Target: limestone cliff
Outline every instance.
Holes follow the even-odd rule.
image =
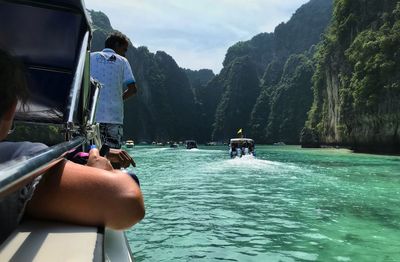
[[[335,0],[333,21],[318,49],[317,56],[317,68],[314,78],[314,102],[310,112],[306,127],[317,132],[322,144],[344,145],[349,146],[358,151],[400,153],[400,134],[399,130],[400,116],[400,56],[397,50],[400,46],[400,4],[396,1]]]
[[[215,95],[219,100],[218,104],[210,103],[208,107],[213,109],[215,113],[214,121],[212,126],[213,134],[213,139],[224,140],[236,135],[237,128],[245,128],[245,134],[253,137],[259,143],[270,143],[281,141],[293,144],[298,144],[300,139],[300,132],[303,126],[312,102],[311,80],[312,72],[312,64],[305,58],[314,52],[313,45],[317,44],[330,20],[332,9],[332,0],[311,0],[296,11],[288,22],[279,24],[272,33],[262,33],[247,41],[237,43],[228,49],[224,62],[224,67],[220,74],[215,77],[215,81],[209,82],[209,87],[213,89]],[[238,66],[240,59],[247,61],[245,66]],[[296,70],[285,70],[285,65]],[[302,55],[295,59],[293,55]],[[259,87],[254,87],[256,81]],[[241,98],[246,94],[246,100]],[[252,76],[251,80],[245,75]]]
[[[351,1],[339,0],[335,2],[333,20],[331,25],[318,49],[317,56],[317,69],[313,79],[314,99],[306,127],[316,131],[319,135],[321,143],[350,146],[357,151],[400,153],[400,134],[399,130],[400,116],[400,56],[398,52],[400,45],[400,4],[396,1],[369,1],[357,0]]]

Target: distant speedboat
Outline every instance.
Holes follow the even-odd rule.
[[[186,148],[188,149],[197,148],[197,144],[195,140],[187,140],[186,142],[185,140]]]
[[[132,140],[127,140],[125,144],[126,147],[129,148],[133,148],[134,144],[134,141]]]
[[[245,155],[250,155],[255,156],[255,144],[253,139],[247,138],[234,138],[230,140],[229,149],[230,158],[241,157]]]
[[[283,142],[277,142],[272,145],[278,146],[282,146],[287,145]]]
[[[171,143],[170,146],[170,148],[177,148],[178,146],[178,144],[176,143]]]

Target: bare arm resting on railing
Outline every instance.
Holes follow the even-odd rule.
[[[33,217],[43,219],[51,219],[75,223],[84,225],[101,226],[107,226],[114,229],[125,229],[140,221],[144,216],[145,212],[142,194],[137,184],[126,174],[122,172],[112,172],[92,167],[84,166],[68,161],[64,161],[44,175],[37,189],[27,207],[27,214]]]

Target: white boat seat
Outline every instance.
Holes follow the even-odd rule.
[[[31,220],[27,220],[20,225],[8,238],[0,247],[0,261],[26,262],[27,261],[43,262],[54,261],[82,261],[131,262],[134,260],[128,243],[123,231],[118,231],[107,228],[87,227],[69,224],[45,221]]]
[[[68,224],[43,221],[35,221],[31,220],[22,223],[4,243],[0,248],[0,261],[54,261],[103,261],[103,234],[98,232],[97,227],[86,227]]]

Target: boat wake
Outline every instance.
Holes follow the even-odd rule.
[[[245,155],[245,156],[233,158],[234,159],[226,160],[225,162],[230,165],[228,166],[235,167],[244,167],[249,168],[247,167],[252,167],[252,169],[261,169],[275,167],[280,167],[284,164],[283,163],[266,160],[260,159],[257,158],[252,155]]]
[[[251,155],[244,155],[246,156],[216,162],[210,163],[206,168],[215,172],[223,172],[229,170],[241,171],[246,172],[250,170],[253,171],[263,171],[267,170],[271,173],[281,173],[286,171],[289,172],[303,171],[301,168],[295,165],[288,163],[273,161],[262,159],[257,158]]]
[[[192,148],[194,149],[186,150],[186,151],[194,153],[193,152],[201,153],[202,154],[206,153],[207,154],[218,154],[225,153],[225,150],[216,150],[206,149]]]
[[[165,151],[170,150],[170,148],[166,148],[162,147],[163,148],[151,148],[141,149],[140,151],[140,155],[150,155],[160,153]],[[134,152],[133,149],[129,149],[126,151],[131,152],[131,150],[133,154],[135,154],[135,150]]]

